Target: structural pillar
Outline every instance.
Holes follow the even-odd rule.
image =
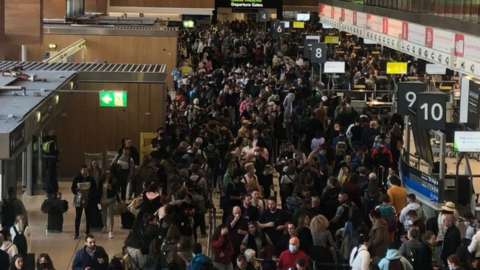
[[[37,160],[38,167],[36,168],[37,170],[37,184],[40,184],[40,186],[43,182],[43,173],[42,154],[43,135],[43,133],[41,130],[40,132],[37,139],[38,145],[38,162]]]
[[[24,178],[26,179],[26,187],[27,195],[32,196],[34,195],[34,180],[32,176],[32,171],[33,165],[32,167],[33,159],[33,148],[32,141],[30,141],[25,152],[24,151],[25,158],[23,171],[25,172]]]
[[[21,45],[21,60],[22,62],[26,62],[27,60],[27,46],[25,45]]]
[[[6,198],[5,180],[4,173],[4,161],[2,160],[0,160],[0,197],[2,200]]]

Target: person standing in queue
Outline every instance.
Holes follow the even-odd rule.
[[[157,137],[153,139],[152,139],[150,148],[151,152],[151,158],[154,159],[157,164],[159,164],[162,159],[165,159],[169,157],[170,153],[170,148],[168,139],[164,130],[161,126],[160,128],[157,129]]]
[[[112,166],[115,178],[118,180],[118,186],[120,190],[121,197],[121,201],[124,202],[126,201],[126,197],[127,187],[129,180],[133,178],[135,169],[134,159],[130,155],[130,148],[125,147],[121,155],[117,155],[112,162]],[[133,192],[130,192],[129,196],[129,200],[133,200],[132,199]]]
[[[107,270],[109,263],[109,258],[106,252],[103,247],[96,245],[95,237],[91,234],[87,234],[85,238],[85,246],[81,249],[76,252],[72,264],[72,270]]]
[[[85,211],[86,221],[86,226],[85,233],[88,234],[90,233],[91,215],[90,211],[91,207],[95,206],[97,201],[96,195],[97,193],[97,188],[95,180],[90,176],[88,170],[88,166],[82,165],[80,172],[78,176],[74,178],[72,185],[71,190],[74,195],[74,205],[76,210],[75,225],[75,232],[74,239],[78,239],[79,235],[79,229],[83,210]]]

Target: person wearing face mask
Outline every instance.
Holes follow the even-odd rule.
[[[412,210],[416,211],[417,213],[417,217],[418,217],[424,222],[428,221],[428,216],[424,209],[416,202],[416,195],[412,193],[407,195],[407,204],[402,210],[400,213],[399,217],[399,221],[404,224],[404,227],[405,231],[408,231],[411,222],[408,221],[406,217],[407,217],[407,213],[408,213]],[[423,234],[426,231],[422,231]]]
[[[109,262],[109,258],[106,252],[103,247],[96,245],[95,237],[91,234],[87,234],[85,238],[85,246],[81,249],[76,252],[73,259],[72,266],[72,270],[106,270],[108,266]]]
[[[300,240],[296,237],[292,237],[289,242],[289,250],[282,252],[278,260],[277,269],[280,270],[286,270],[296,266],[296,262],[300,259],[304,259],[306,262],[306,266],[309,267],[310,265],[308,257],[304,252],[299,249],[300,245]]]
[[[89,175],[88,170],[88,166],[83,165],[80,170],[80,174],[76,177],[74,179],[72,183],[71,190],[74,195],[74,205],[76,209],[75,226],[75,232],[74,239],[78,239],[79,235],[79,231],[82,214],[85,210],[86,222],[85,233],[88,234],[90,233],[91,218],[91,211],[96,205],[97,201],[97,187],[94,179]]]
[[[245,165],[245,168],[247,172],[244,176],[243,180],[244,180],[246,187],[248,193],[250,193],[254,190],[260,190],[260,187],[257,175],[256,176],[256,171],[255,166],[253,163],[249,163]]]
[[[408,225],[408,228],[413,227],[417,227],[420,231],[420,235],[423,235],[426,231],[426,226],[423,220],[418,217],[418,215],[417,211],[413,210],[410,210],[406,215],[406,219],[405,224]]]
[[[44,253],[43,253],[41,254],[40,254],[37,260],[37,270],[55,270],[55,268],[53,262],[48,254]]]

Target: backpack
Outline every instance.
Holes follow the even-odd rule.
[[[287,197],[286,202],[287,207],[287,211],[288,213],[292,214],[294,213],[296,209],[300,208],[302,205],[301,199],[297,196],[296,195],[292,195],[292,196]]]
[[[218,149],[214,146],[213,145],[213,149],[209,150],[210,149],[210,145],[206,147],[204,151],[207,158],[207,162],[210,169],[216,168],[218,164],[218,158],[215,153],[215,149],[216,150]]]
[[[199,214],[203,214],[207,212],[205,196],[204,198],[203,193],[198,186],[196,188],[195,186],[193,192],[188,192],[188,196],[195,208],[195,212]]]
[[[9,228],[13,226],[15,222],[16,215],[15,214],[14,208],[11,202],[7,202],[7,200],[3,200],[2,209],[2,227],[5,228]]]
[[[347,145],[345,141],[338,141],[336,146],[336,150],[335,155],[338,156],[345,156],[347,152]]]
[[[389,217],[385,217],[384,219],[386,220],[387,224],[388,232],[390,233],[392,232],[396,232],[398,227],[396,226],[398,226],[397,222],[397,218],[395,216],[391,216]]]
[[[390,160],[390,156],[388,152],[383,152],[384,148],[378,148],[378,153],[379,154],[375,155],[374,161],[374,165],[377,166],[384,166],[382,167],[387,168],[391,165]]]
[[[18,253],[24,255],[22,256],[27,256],[28,250],[27,240],[23,232],[19,233],[14,225],[13,228],[16,235],[15,236],[13,240],[13,244],[15,244],[18,250]]]
[[[404,270],[404,268],[402,262],[401,263],[400,259],[392,259],[394,260],[389,260],[389,262],[388,269],[391,270]]]
[[[428,231],[432,231],[437,237],[439,229],[438,226],[438,221],[437,217],[432,217],[428,219],[426,223],[426,230]]]

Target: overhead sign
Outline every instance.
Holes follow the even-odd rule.
[[[311,63],[316,63],[321,64],[326,62],[327,58],[327,45],[324,43],[313,43],[312,46],[311,54],[310,59]]]
[[[99,103],[100,107],[127,107],[127,92],[125,91],[102,91],[100,92],[99,93]]]
[[[387,65],[386,70],[386,74],[406,74],[407,72],[407,63],[405,62],[388,62]]]
[[[331,61],[333,62],[326,62],[324,66],[324,73],[345,73],[345,62],[341,61],[335,62]]]
[[[417,94],[425,92],[426,88],[426,84],[421,82],[399,82],[398,85],[398,114],[403,115],[409,115],[409,109],[416,111],[417,105]]]
[[[337,36],[325,36],[325,43],[330,44],[337,44],[339,41],[339,37]]]
[[[272,31],[274,36],[278,37],[282,37],[285,33],[285,26],[283,22],[276,22],[274,23],[273,24]]]
[[[317,36],[317,40],[311,39],[305,39],[303,43],[304,48],[303,51],[303,57],[306,58],[311,59],[311,52],[313,44],[319,43],[318,42],[318,38]]]
[[[426,64],[426,73],[432,75],[445,75],[446,73],[447,68],[444,66],[436,64]]]
[[[303,21],[294,21],[293,24],[293,28],[298,29],[303,29],[305,26],[305,22]]]
[[[417,93],[417,111],[418,127],[413,128],[426,129],[441,130],[445,130],[446,122],[446,107],[447,95],[441,92],[426,92],[422,93]]]
[[[480,132],[478,131],[455,131],[454,136],[454,151],[457,152],[480,152]]]
[[[257,21],[258,20],[260,22],[267,22],[269,18],[268,12],[265,10],[259,10],[258,15]]]

